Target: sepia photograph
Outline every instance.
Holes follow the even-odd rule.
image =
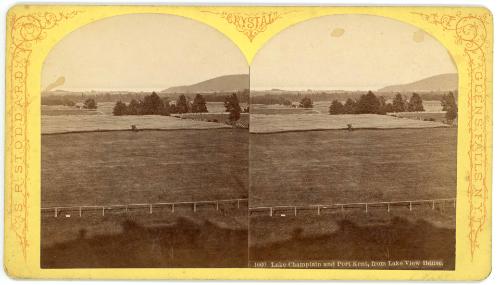
[[[421,29],[389,18],[357,14],[324,16],[290,26],[275,36],[259,50],[250,66],[238,47],[218,31],[202,23],[178,16],[153,14],[129,14],[95,21],[68,34],[50,52],[43,65],[41,103],[41,236],[40,263],[43,268],[296,268],[455,270],[458,72],[452,57],[438,41]]]
[[[111,17],[93,22],[68,34],[51,50],[43,64],[41,104],[41,236],[40,262],[41,268],[141,268],[246,267],[248,263],[248,176],[249,78],[247,61],[234,43],[221,33],[208,25],[180,16],[153,14],[131,14]]]
[[[325,16],[305,21],[289,27],[275,36],[258,51],[251,66],[249,167],[250,171],[249,204],[249,266],[257,268],[311,268],[455,270],[455,234],[458,75],[454,61],[446,49],[436,39],[417,27],[385,17],[356,14]]]

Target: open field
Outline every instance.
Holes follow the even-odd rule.
[[[325,205],[341,203],[400,201],[456,197],[456,128],[421,128],[423,129],[344,130],[306,131],[250,135],[250,207],[279,206]],[[251,216],[249,225],[250,266],[270,267],[269,262],[336,260],[381,261],[404,259],[436,259],[443,262],[443,266],[427,269],[453,269],[455,252],[455,209],[452,203],[438,205],[434,210],[431,204],[414,207],[412,211],[407,207],[396,207],[388,211],[386,207],[372,208],[366,213],[363,209],[323,210],[319,216],[313,209],[295,216],[292,210],[280,210],[271,216]]]
[[[408,128],[425,128],[448,127],[448,125],[438,122],[422,121],[395,117],[385,115],[365,114],[349,115],[351,114],[340,115],[310,114],[274,115],[250,114],[250,133],[267,133],[292,131],[313,130],[325,130],[346,129],[349,123],[354,129],[375,128],[387,129]]]
[[[230,128],[232,127],[221,123],[217,123],[182,119],[171,116],[145,115],[143,116],[112,116],[82,115],[78,116],[74,115],[63,115],[59,116],[42,116],[42,134],[46,134],[70,132],[95,131],[122,130],[130,130],[133,124],[139,129],[179,130],[180,129],[207,129]]]
[[[248,197],[248,131],[239,129],[213,129],[215,130],[152,131],[132,132],[128,131],[118,132],[101,132],[42,135],[42,207],[81,205],[99,205],[178,201],[209,200]]]
[[[267,105],[263,104],[251,104],[251,115],[258,114],[270,115],[274,114],[278,115],[295,114],[318,114],[321,112],[315,108],[305,109],[307,108],[295,108],[290,106],[286,106],[278,104]]]
[[[399,113],[392,113],[389,115],[398,117],[403,118],[418,120],[433,120],[437,122],[445,122],[446,120],[446,112],[401,112]]]
[[[199,121],[217,121],[215,122],[230,124],[229,115],[231,115],[227,112],[223,112],[219,113],[194,113],[174,114],[170,116]],[[239,126],[249,128],[249,113],[241,113],[240,118],[237,122]]]
[[[250,140],[250,206],[326,204],[445,198],[456,197],[456,128],[426,128],[419,129],[356,130],[352,132],[341,130],[278,133],[272,134],[250,134]]]
[[[172,202],[176,201],[217,200],[248,197],[248,130],[231,129],[150,131],[133,132],[129,131],[77,133],[42,135],[42,207]],[[247,265],[247,246],[248,224],[246,209],[222,204],[217,212],[210,206],[200,206],[195,214],[190,205],[176,207],[175,214],[168,207],[155,209],[153,214],[143,208],[125,211],[108,211],[104,217],[100,211],[85,211],[81,217],[75,212],[60,211],[57,218],[51,213],[42,215],[41,234],[41,266],[47,268],[90,267],[241,267]],[[123,258],[121,251],[129,257]]]

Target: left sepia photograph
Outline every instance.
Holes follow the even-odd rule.
[[[43,65],[41,79],[41,241],[40,268],[139,268],[248,267],[248,221],[249,69],[247,61],[238,48],[220,32],[200,22],[178,16],[154,14],[131,14],[111,17],[91,23],[67,35],[50,52]]]

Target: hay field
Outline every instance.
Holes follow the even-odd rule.
[[[188,129],[208,129],[231,128],[225,124],[209,122],[189,120],[177,118],[170,116],[159,116],[155,115],[133,116],[89,115],[61,115],[59,116],[42,116],[42,134],[48,134],[70,132],[95,131],[124,130],[131,130],[131,125],[135,125],[139,129],[158,129],[165,130]]]
[[[211,200],[248,197],[248,131],[239,129],[215,129],[205,130],[118,132],[101,132],[42,135],[42,207],[81,205],[100,205],[178,201]]]
[[[456,158],[457,128],[424,128],[417,129],[356,130],[351,132],[344,130],[337,130],[306,132],[294,132],[267,134],[250,134],[250,202],[251,206],[326,204],[362,202],[371,202],[418,199],[452,198],[456,196]]]
[[[403,118],[398,118],[391,116],[370,114],[340,115],[312,114],[272,115],[250,114],[250,133],[267,133],[293,131],[316,130],[325,130],[346,129],[349,123],[354,129],[377,129],[420,128],[426,128],[447,127],[447,125],[439,122],[422,121]]]

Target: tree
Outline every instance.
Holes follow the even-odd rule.
[[[381,96],[378,97],[379,103],[379,110],[378,114],[384,114],[388,113],[386,111],[386,101],[385,97]]]
[[[385,113],[390,113],[394,112],[393,105],[392,103],[387,103],[385,106]]]
[[[448,122],[452,122],[457,118],[458,112],[458,108],[452,91],[447,94],[442,96],[441,102],[442,110],[446,112],[446,118]]]
[[[127,113],[127,105],[124,103],[120,101],[117,101],[113,109],[113,115],[118,116],[126,115]]]
[[[408,111],[411,112],[415,112],[424,111],[423,103],[421,98],[418,93],[413,93],[408,104]]]
[[[83,108],[86,109],[97,109],[97,105],[96,101],[92,98],[89,98],[84,101],[84,103]]]
[[[195,113],[204,113],[208,112],[205,99],[202,95],[198,94],[197,93],[193,101],[192,108],[192,112]]]
[[[229,112],[229,119],[231,122],[238,121],[240,117],[241,109],[238,98],[235,92],[231,96],[227,96],[225,100],[224,105],[226,109],[226,112]]]
[[[358,114],[379,114],[380,112],[380,102],[379,100],[372,91],[368,91],[368,93],[364,95],[361,96],[356,105],[357,105],[356,112]]]
[[[144,115],[160,115],[164,114],[164,107],[162,99],[155,93],[157,92],[154,92],[150,95],[148,95],[144,97],[142,104],[142,109],[141,114]]]
[[[137,115],[142,114],[142,106],[140,102],[135,99],[132,99],[127,107],[127,115]]]
[[[284,99],[282,103],[284,106],[291,106],[292,104],[292,102],[290,100],[286,99]]]
[[[306,97],[305,97],[301,99],[299,107],[300,106],[302,108],[312,108],[313,106],[313,102],[310,98]]]
[[[330,115],[344,114],[344,107],[341,102],[340,102],[337,100],[333,100],[330,106],[329,111]]]
[[[354,114],[356,109],[356,102],[350,98],[348,98],[344,104],[343,109],[345,114]]]
[[[189,109],[188,106],[187,100],[185,96],[183,94],[179,96],[177,101],[176,104],[176,109],[177,113],[187,113]]]
[[[404,112],[406,109],[406,103],[401,94],[399,93],[397,93],[394,98],[392,103],[393,107],[393,112]]]

